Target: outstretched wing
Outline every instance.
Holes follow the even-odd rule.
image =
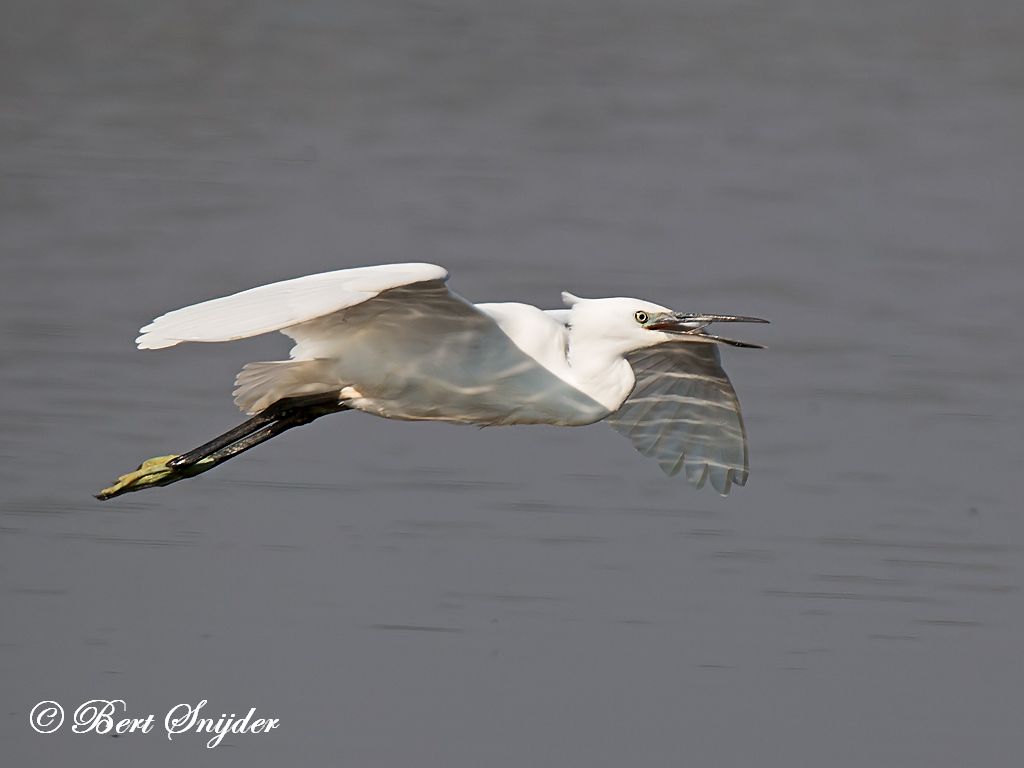
[[[432,264],[408,263],[347,269],[301,277],[262,286],[166,313],[142,328],[137,343],[140,349],[159,349],[185,342],[219,342],[245,338],[288,328],[356,306],[389,290],[420,283],[447,280],[448,274],[444,268]],[[441,292],[455,303],[471,307],[467,302],[453,298],[442,287]]]
[[[721,365],[719,352],[715,343],[675,342],[631,353],[628,357],[636,377],[636,384],[630,396],[607,420],[615,430],[631,439],[637,451],[646,456],[657,459],[663,471],[671,477],[683,471],[687,480],[700,488],[709,478],[713,487],[722,495],[728,494],[732,484],[745,485],[748,475],[748,461],[746,435],[737,396]]]
[[[447,342],[449,346],[473,338],[502,335],[493,320],[470,303],[446,289],[447,271],[436,265],[408,263],[345,269],[277,282],[168,312],[141,329],[137,342],[140,349],[159,349],[185,342],[222,342],[279,331],[295,341],[289,360],[248,363],[236,378],[235,402],[244,412],[256,413],[280,398],[339,389],[337,361],[341,355],[355,368],[379,369],[378,361],[381,347],[397,339],[414,347],[435,349]],[[417,359],[412,350],[401,349],[383,358],[408,367]],[[380,376],[393,379],[393,372],[383,371]]]

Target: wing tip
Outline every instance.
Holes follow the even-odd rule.
[[[138,349],[160,349],[174,346],[186,340],[168,334],[174,320],[174,316],[181,313],[180,309],[161,315],[139,329],[139,335],[135,340]]]
[[[658,462],[661,470],[669,477],[674,477],[683,472],[686,481],[697,489],[702,489],[710,480],[710,485],[723,497],[727,497],[734,486],[742,487],[746,485],[749,475],[749,470],[745,468],[736,466],[725,466],[702,459],[690,460],[685,454],[676,459],[665,459]]]
[[[141,350],[150,350],[167,348],[177,345],[183,341],[180,339],[175,339],[163,336],[153,332],[142,329],[141,334],[135,340],[137,348]]]

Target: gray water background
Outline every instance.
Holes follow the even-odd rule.
[[[1024,242],[1024,27],[1020,2],[657,1],[463,2],[4,2],[0,8],[0,705],[3,765],[631,766],[1019,766],[1024,692],[1021,511]],[[472,429],[343,415],[297,430],[197,480],[100,504],[90,494],[146,457],[186,449],[236,423],[230,380],[245,361],[283,357],[283,337],[139,353],[132,344],[138,326],[167,309],[285,277],[350,266],[406,260],[437,261],[452,270],[452,288],[473,300],[519,300],[557,307],[559,293],[641,296],[682,309],[768,316],[774,325],[743,330],[769,351],[726,350],[725,364],[741,396],[750,438],[751,482],[725,499],[668,478],[607,427]],[[274,734],[233,736],[211,752],[200,736],[106,736],[32,733],[27,712],[42,698],[73,706],[99,697],[125,699],[136,717],[208,698],[211,715],[249,709],[283,720]]]

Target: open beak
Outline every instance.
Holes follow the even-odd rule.
[[[764,348],[760,345],[731,339],[707,333],[706,328],[713,323],[769,323],[764,319],[746,316],[672,312],[655,316],[645,327],[651,330],[656,330],[683,336],[698,337],[694,340],[713,342],[744,348]]]

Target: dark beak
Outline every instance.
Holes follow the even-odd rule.
[[[705,329],[712,323],[769,323],[765,319],[747,316],[707,314],[701,313],[681,313],[677,312],[663,314],[655,317],[645,327],[651,330],[655,330],[687,336],[695,337],[699,340],[724,344],[745,348],[763,348],[762,345],[734,340],[707,333]]]

